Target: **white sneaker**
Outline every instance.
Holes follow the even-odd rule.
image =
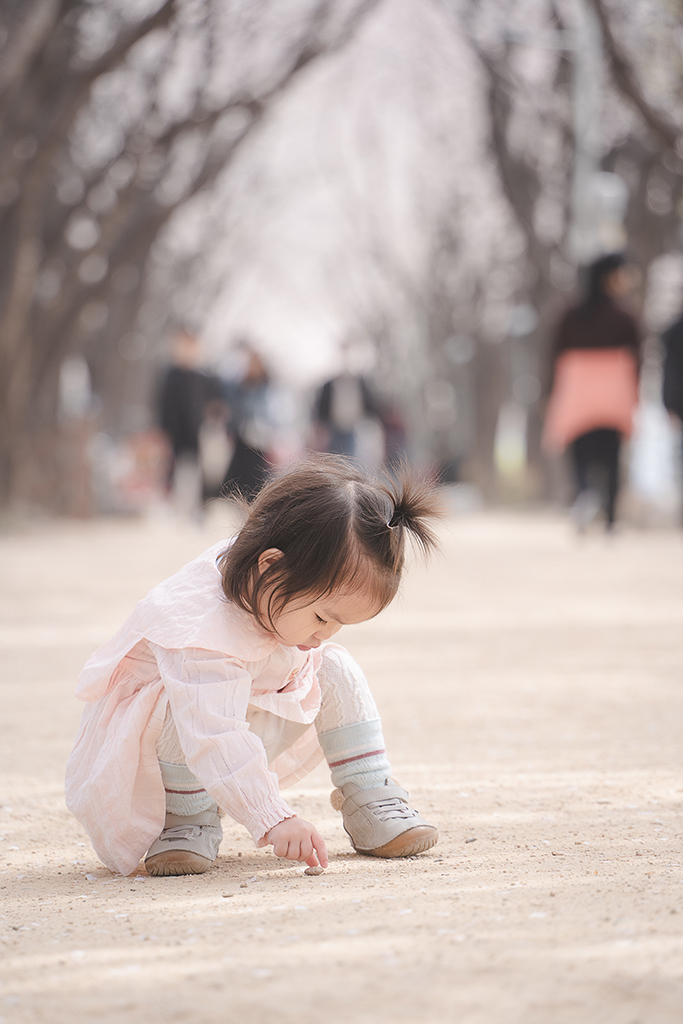
[[[222,837],[222,827],[218,813],[212,809],[190,816],[180,816],[167,812],[164,829],[157,840],[152,844],[145,857],[145,866],[149,874],[156,876],[173,876],[205,872],[215,862]]]
[[[344,827],[355,850],[364,855],[388,858],[413,856],[429,849],[438,842],[438,830],[424,821],[417,812],[409,806],[407,792],[390,779],[384,786],[362,791],[354,782],[347,783],[331,795],[332,806],[342,812]]]

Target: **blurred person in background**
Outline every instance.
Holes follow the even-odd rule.
[[[171,362],[162,375],[159,392],[159,423],[168,439],[172,453],[168,479],[168,486],[177,512],[192,517],[198,516],[202,500],[203,485],[200,458],[200,433],[207,405],[221,398],[218,378],[200,369],[202,352],[200,339],[187,329],[180,329],[171,338]]]
[[[382,414],[382,422],[384,430],[384,458],[387,469],[391,472],[398,470],[408,461],[408,433],[405,418],[398,404],[390,401],[385,404]]]
[[[662,394],[663,402],[667,410],[681,421],[683,418],[683,314],[663,332],[662,337],[664,352],[663,379],[663,390]]]
[[[226,475],[235,451],[235,444],[230,430],[231,410],[226,400],[221,396],[210,398],[205,407],[202,421],[199,432],[199,460],[202,484],[202,498],[204,502],[221,498]],[[222,389],[219,380],[215,387]]]
[[[663,405],[679,425],[683,420],[683,312],[676,321],[670,325],[662,335],[662,341],[664,352],[662,392]],[[683,446],[680,454],[683,458]]]
[[[327,452],[333,454],[356,457],[361,454],[361,432],[365,423],[381,423],[379,403],[357,364],[362,360],[362,353],[354,347],[353,342],[347,339],[342,345],[343,370],[323,385],[317,396],[314,409],[315,424],[318,432],[318,447]]]
[[[571,450],[577,493],[571,514],[580,532],[584,532],[602,508],[605,512],[607,531],[613,530],[620,480],[620,459],[622,439],[630,437],[633,427],[633,416],[638,400],[638,381],[641,361],[639,328],[636,319],[622,304],[634,286],[635,270],[621,253],[602,256],[588,268],[586,293],[583,300],[565,313],[558,326],[552,357],[550,394],[544,425],[544,446],[550,451]]]
[[[236,363],[231,377],[223,382],[225,395],[231,411],[230,429],[234,446],[232,456],[223,483],[223,492],[228,494],[233,490],[247,498],[254,497],[262,487],[272,467],[271,451],[277,426],[275,411],[275,389],[262,357],[247,341],[238,346]]]

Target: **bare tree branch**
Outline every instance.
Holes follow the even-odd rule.
[[[647,99],[633,67],[633,63],[627,56],[622,46],[615,37],[604,0],[591,0],[600,23],[606,52],[608,56],[615,84],[620,92],[638,111],[647,125],[665,147],[673,148],[683,131],[664,111],[656,109]]]
[[[40,49],[59,16],[60,0],[38,0],[29,6],[20,25],[14,29],[14,34],[5,45],[6,52],[0,65],[0,94],[13,93],[19,88],[29,66]],[[8,100],[5,95],[5,105]]]
[[[99,77],[120,64],[124,57],[137,42],[156,29],[168,26],[177,8],[178,0],[164,0],[161,6],[155,13],[140,21],[135,23],[132,28],[122,32],[113,47],[100,58],[87,66],[80,76],[81,80],[86,86]]]

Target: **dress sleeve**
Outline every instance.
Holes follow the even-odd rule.
[[[295,814],[280,796],[277,775],[269,770],[264,747],[259,737],[249,730],[246,715],[252,679],[243,663],[217,652],[198,649],[166,649],[150,643],[158,664],[160,673],[171,707],[179,738],[188,766],[219,805],[228,815],[246,827],[258,844],[274,825]]]

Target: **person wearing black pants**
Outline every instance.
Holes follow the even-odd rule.
[[[662,393],[663,404],[675,422],[683,422],[683,313],[676,321],[669,326],[662,336],[663,352],[664,357],[663,370]],[[683,459],[683,443],[680,454]]]
[[[614,527],[616,503],[620,484],[620,456],[622,439],[631,435],[633,412],[638,402],[638,377],[640,366],[640,336],[636,319],[620,302],[632,287],[632,275],[623,254],[613,253],[601,257],[587,269],[587,289],[583,301],[567,311],[559,323],[553,354],[550,394],[544,428],[544,445],[548,451],[570,451],[578,494],[571,511],[578,530],[583,533],[602,507],[608,532]]]
[[[590,508],[594,508],[593,515],[599,509],[599,499],[593,501],[592,496],[603,495],[604,499],[607,528],[612,530],[615,520],[615,510],[620,481],[619,469],[621,444],[621,434],[615,429],[601,428],[581,435],[572,442],[571,449],[578,495],[591,495],[575,507],[575,517],[579,520],[584,507],[586,519],[590,514]]]

